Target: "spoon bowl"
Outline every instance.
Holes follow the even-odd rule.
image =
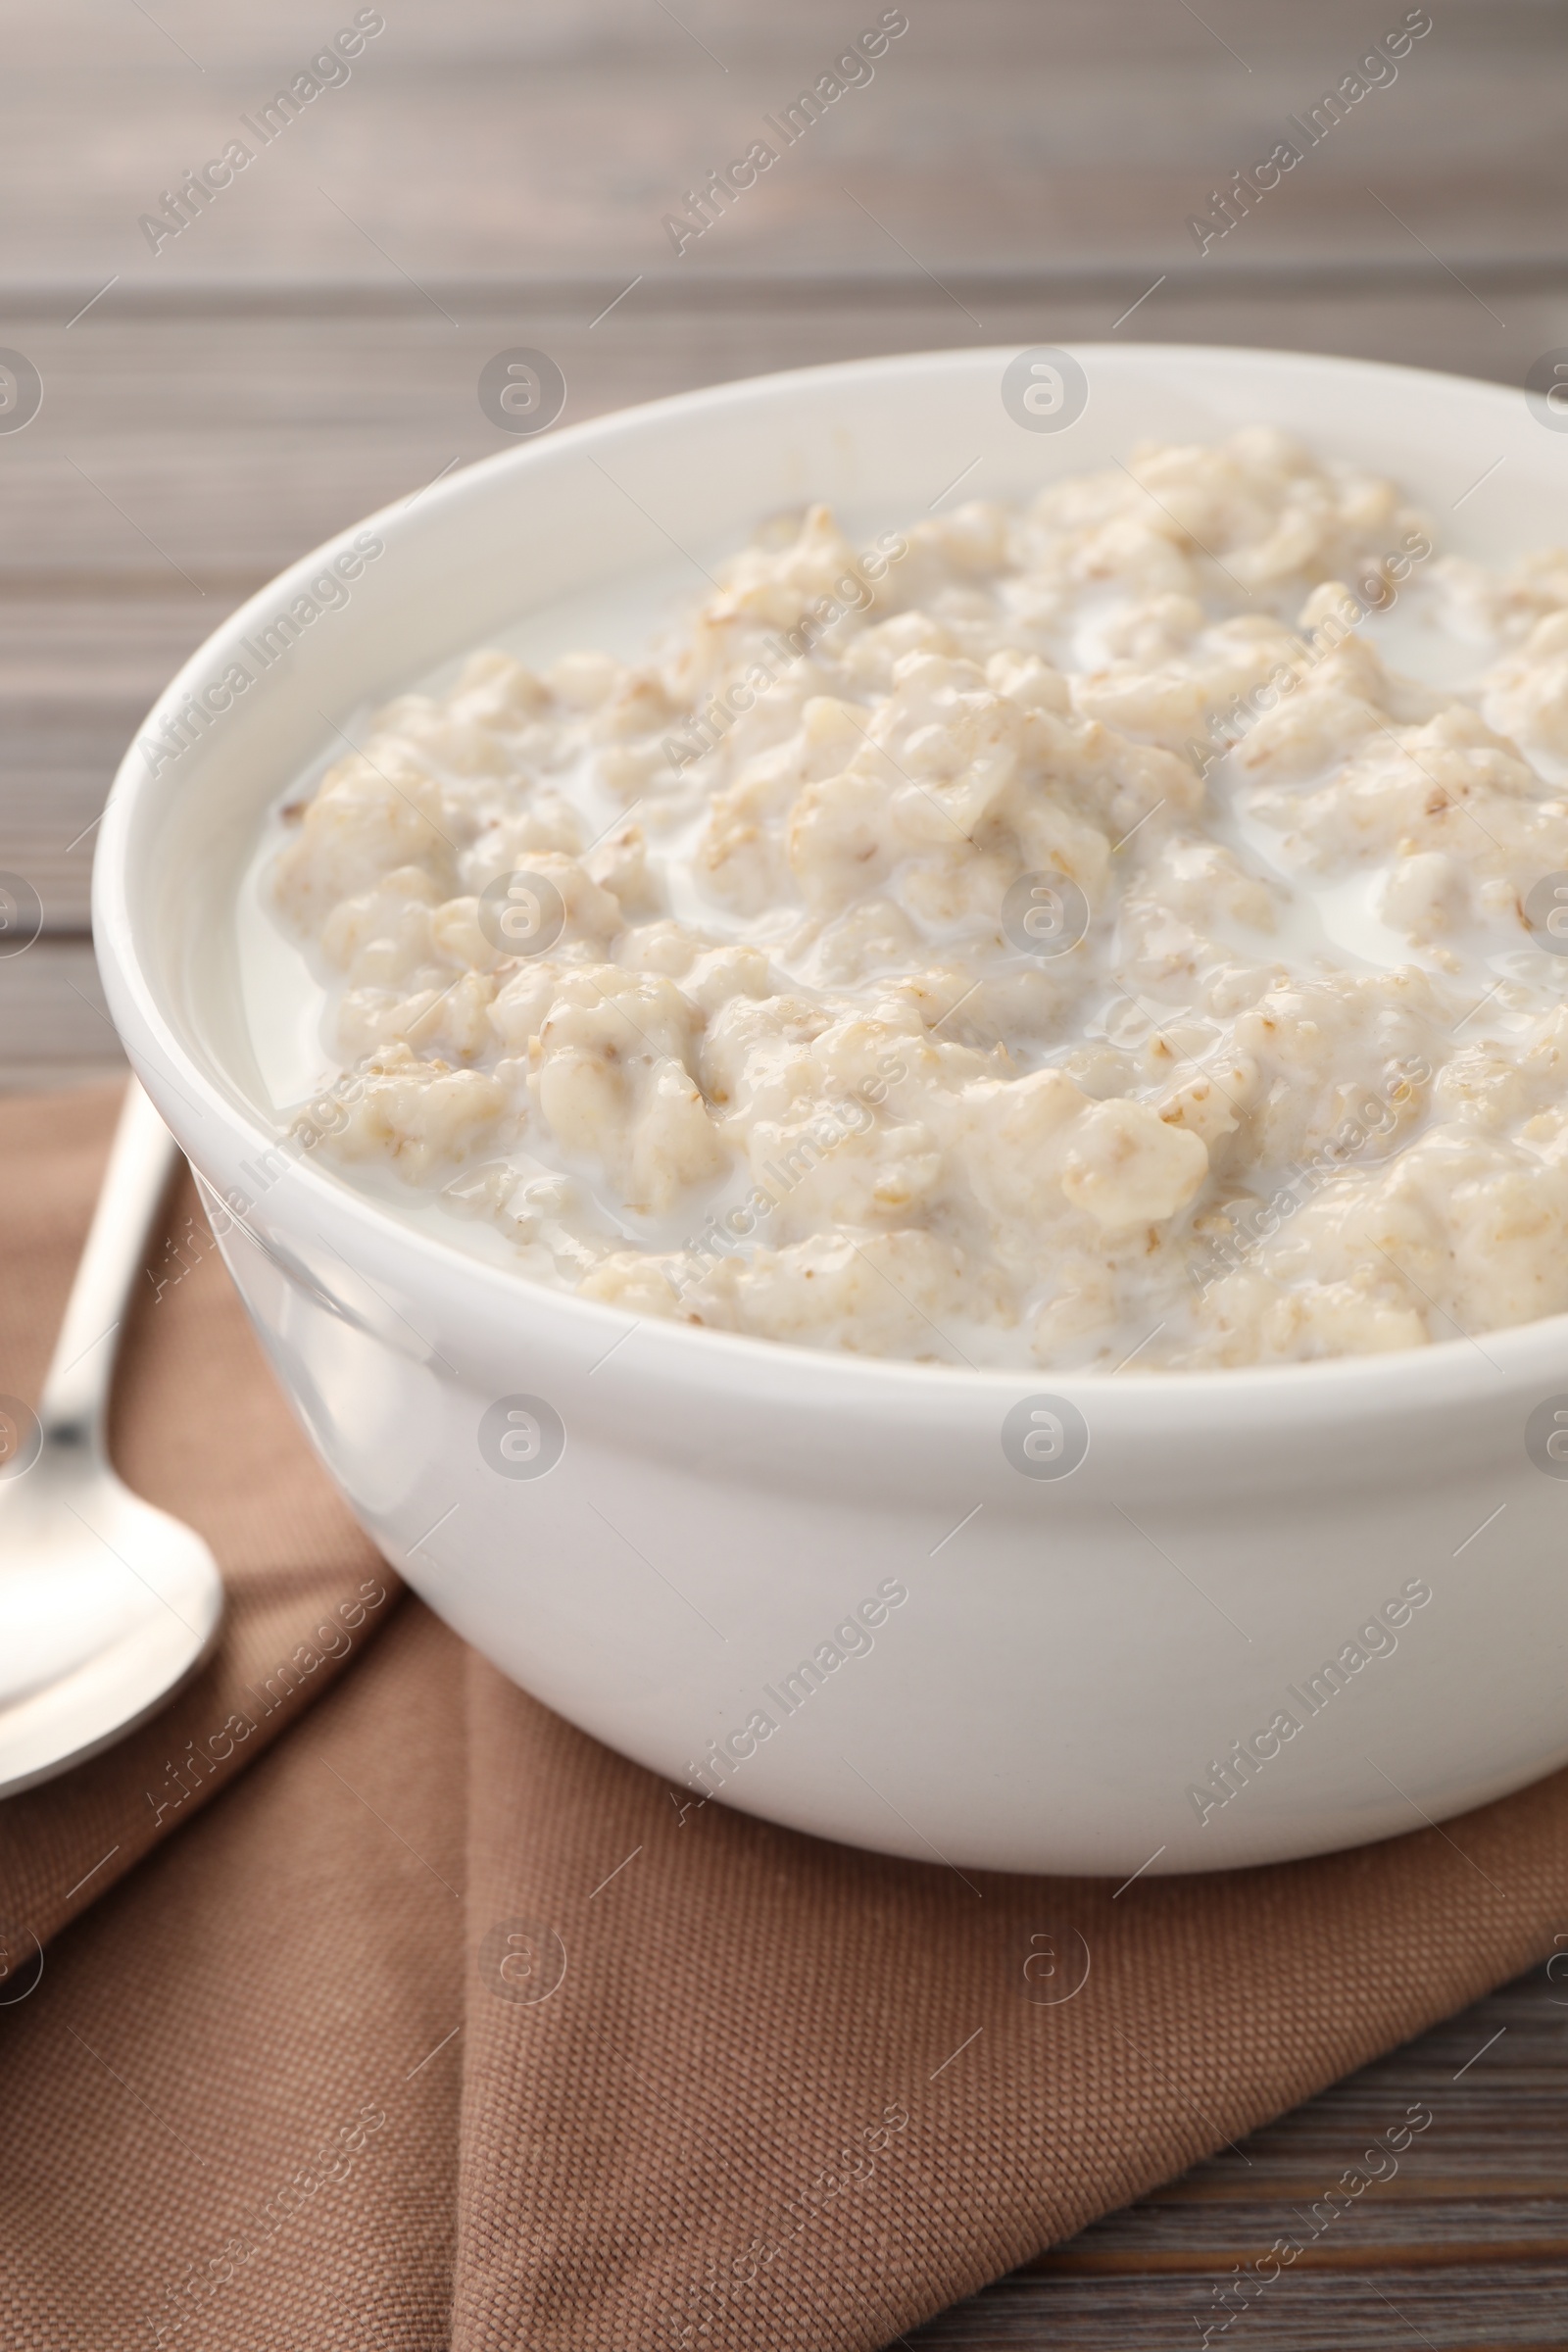
[[[216,1560],[196,1532],[132,1494],[108,1462],[103,1432],[116,1340],[147,1227],[167,1186],[175,1148],[141,1090],[133,1081],[45,1390],[33,1443],[15,1446],[0,1478],[0,1796],[35,1785],[111,1744],[158,1710],[212,1653],[222,1618],[223,1591]]]

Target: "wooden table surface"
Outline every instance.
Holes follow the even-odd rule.
[[[550,351],[566,374],[568,419],[686,386],[831,358],[980,342],[1210,341],[1354,353],[1519,383],[1534,358],[1568,341],[1564,9],[1550,0],[1431,0],[1432,27],[1236,231],[1200,255],[1186,221],[1406,15],[1344,1],[906,0],[907,31],[737,206],[677,255],[662,220],[882,12],[812,0],[767,13],[727,0],[387,1],[347,81],[323,91],[265,147],[240,128],[357,11],[288,0],[244,13],[204,0],[0,0],[7,73],[0,176],[0,343],[38,368],[44,405],[26,429],[0,435],[0,869],[30,881],[46,911],[36,945],[0,962],[0,1085],[61,1084],[120,1066],[86,932],[92,827],[113,769],[145,706],[192,646],[279,565],[368,510],[505,444],[475,399],[483,361],[519,342]],[[1334,2346],[1539,2347],[1568,2345],[1568,1988],[1538,1973],[934,2322],[912,2343],[1109,2352],[1197,2342],[1216,2282],[1272,2242],[1389,2115],[1423,2097],[1443,2121],[1233,2335],[1288,2352]],[[186,172],[239,135],[258,151],[230,185],[156,252],[140,222]]]

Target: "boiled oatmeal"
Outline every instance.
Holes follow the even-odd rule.
[[[1019,510],[982,503],[858,544],[822,506],[772,521],[723,568],[716,591],[633,663],[583,651],[535,673],[498,651],[472,656],[450,692],[396,700],[289,818],[269,881],[275,910],[329,990],[328,1068],[296,1132],[350,1172],[474,1220],[518,1271],[627,1311],[860,1353],[981,1365],[1214,1367],[1381,1351],[1521,1323],[1568,1307],[1568,551],[1533,556],[1502,575],[1441,555],[1397,488],[1252,428],[1216,447],[1137,447],[1122,466],[1054,483]],[[1384,661],[1396,615],[1450,650],[1446,688],[1416,682]]]

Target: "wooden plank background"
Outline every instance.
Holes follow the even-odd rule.
[[[1552,0],[1431,0],[1432,29],[1235,232],[1201,256],[1185,223],[1217,184],[1260,156],[1406,12],[1356,0],[907,0],[908,30],[734,209],[677,256],[661,221],[881,13],[821,0],[769,12],[732,0],[390,1],[345,84],[324,91],[179,235],[153,252],[137,222],[355,17],[349,0],[274,0],[264,13],[193,0],[0,0],[6,74],[0,166],[0,345],[29,357],[46,386],[40,415],[0,446],[0,865],[40,892],[46,932],[25,955],[0,958],[0,1085],[65,1082],[118,1065],[85,930],[93,823],[123,745],[169,673],[235,603],[292,558],[368,510],[503,445],[474,396],[483,361],[516,342],[550,350],[567,376],[567,419],[691,385],[844,356],[953,345],[1131,339],[1247,343],[1366,355],[1519,383],[1539,353],[1568,343],[1566,12]],[[1269,2246],[1375,2132],[1420,2097],[1439,2119],[1400,2169],[1226,2336],[1286,2352],[1426,2345],[1447,2352],[1568,2345],[1568,1990],[1535,1975],[937,2321],[911,2340],[930,2348],[1122,2352],[1195,2342],[1223,2277]]]

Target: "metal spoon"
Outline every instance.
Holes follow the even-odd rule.
[[[46,1780],[114,1742],[157,1710],[206,1660],[216,1642],[223,1606],[223,1589],[211,1550],[191,1529],[133,1495],[109,1465],[104,1431],[119,1332],[152,1221],[167,1190],[177,1148],[135,1079],[128,1088],[90,1232],[76,1274],[39,1407],[39,1426],[0,1463],[0,1796]]]

